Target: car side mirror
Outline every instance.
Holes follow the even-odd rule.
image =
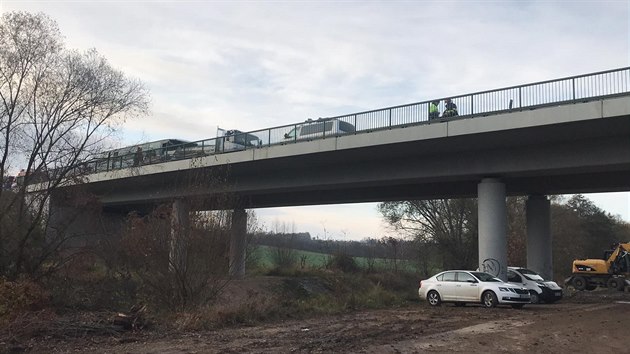
[[[467,282],[472,283],[477,283],[477,281],[472,279],[468,279]]]
[[[288,139],[292,137],[287,133],[285,133],[284,136],[285,139]]]

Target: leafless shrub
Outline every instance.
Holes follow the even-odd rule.
[[[177,234],[177,256],[173,252],[173,232],[170,220],[171,206],[163,205],[147,216],[130,215],[128,226],[122,237],[122,266],[140,278],[144,295],[149,301],[174,310],[210,302],[227,282],[229,235],[229,229],[225,227],[224,215],[194,214],[189,232]]]

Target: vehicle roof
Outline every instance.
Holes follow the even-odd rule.
[[[533,272],[534,271],[526,267],[520,267],[508,266],[507,268],[510,270],[514,270],[519,271],[517,270],[525,269]]]
[[[447,272],[459,272],[476,273],[485,273],[490,275],[494,277],[496,277],[496,276],[489,273],[478,270],[468,270],[458,269],[455,269],[451,270],[445,270],[440,272],[433,275],[433,277],[441,274]]]
[[[258,136],[250,133],[243,132],[239,130],[235,129],[230,129],[232,130],[226,130],[225,132],[225,136],[235,135],[244,136],[250,139],[260,139]]]

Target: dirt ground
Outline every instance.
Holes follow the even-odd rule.
[[[462,308],[447,304],[434,308],[423,302],[401,309],[367,311],[301,320],[293,320],[247,327],[230,328],[196,333],[165,334],[148,331],[129,332],[122,336],[83,338],[67,342],[43,341],[23,349],[29,352],[158,353],[410,353],[432,352],[437,353],[455,352],[472,353],[505,352],[566,353],[587,352],[628,352],[627,336],[630,325],[630,293],[599,289],[591,292],[568,293],[564,299],[555,304],[529,305],[520,310],[504,307],[485,309],[478,305],[469,305]]]

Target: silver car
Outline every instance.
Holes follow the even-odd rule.
[[[563,298],[563,290],[556,282],[549,280],[544,280],[542,276],[535,272],[526,268],[518,267],[508,267],[507,275],[509,283],[519,286],[523,286],[529,290],[531,298],[531,303],[535,304],[543,301],[546,303],[553,303]]]
[[[460,270],[450,270],[439,273],[429,279],[421,280],[418,292],[421,299],[425,299],[433,306],[437,306],[444,302],[452,302],[461,307],[467,303],[479,303],[488,308],[494,307],[499,304],[508,304],[515,308],[522,308],[525,304],[530,302],[530,296],[529,291],[525,288],[507,283],[492,275],[484,272]]]

